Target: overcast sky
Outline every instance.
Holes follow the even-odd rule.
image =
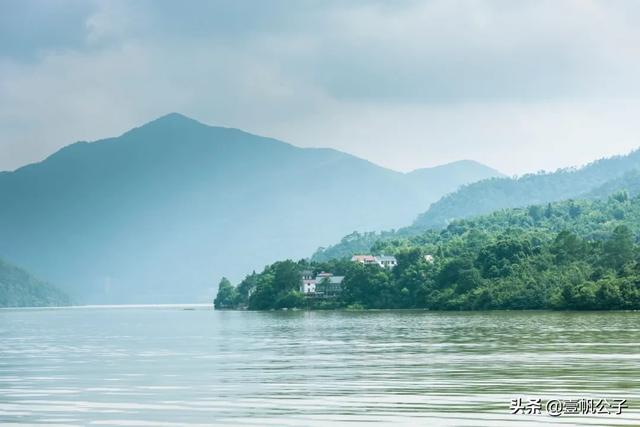
[[[401,171],[463,159],[475,159],[511,175],[578,164],[600,157],[627,152],[640,145],[640,1],[539,0],[444,1],[148,1],[0,0],[0,170],[9,170],[43,158],[68,143],[116,135],[173,110],[213,125],[230,126],[304,146],[333,147]]]

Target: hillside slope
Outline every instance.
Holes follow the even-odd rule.
[[[413,225],[420,228],[442,227],[455,219],[471,217],[504,208],[521,207],[533,204],[545,203],[578,197],[610,181],[621,177],[626,173],[640,167],[640,151],[635,151],[627,155],[598,160],[579,169],[565,169],[550,173],[543,173],[526,175],[519,178],[494,178],[467,185],[448,195],[430,206],[428,210],[417,218]]]
[[[290,260],[276,262],[257,274],[248,275],[236,288],[229,285],[220,292],[216,300],[219,307],[231,308],[244,306],[257,310],[288,308],[372,308],[379,309],[402,308],[423,308],[435,310],[540,309],[616,310],[640,310],[640,244],[640,197],[630,198],[626,191],[618,191],[605,199],[589,200],[573,200],[500,210],[468,220],[456,220],[443,229],[429,229],[418,235],[377,241],[371,249],[374,254],[394,254],[398,263],[392,270],[373,264],[366,265],[345,259],[334,259],[323,262],[302,260],[296,263]],[[334,295],[314,294],[310,299],[300,292],[300,273],[305,270],[330,272],[343,277],[339,290]]]
[[[605,198],[617,191],[623,190],[632,196],[640,194],[640,151],[635,151],[627,155],[598,160],[580,169],[564,169],[551,173],[543,173],[528,175],[518,178],[493,178],[466,185],[454,192],[446,195],[435,203],[410,226],[394,230],[378,232],[352,233],[344,237],[337,243],[326,248],[319,248],[311,258],[316,261],[326,261],[331,259],[348,257],[355,253],[369,252],[376,243],[419,235],[427,229],[440,229],[457,220],[472,218],[503,209],[524,207],[574,198],[593,199]]]
[[[208,126],[178,114],[170,114],[115,138],[71,144],[42,162],[0,174],[0,254],[19,263],[38,275],[66,285],[65,290],[82,302],[177,302],[210,301],[217,278],[224,272],[234,278],[282,257],[302,257],[320,245],[330,243],[351,230],[396,227],[408,222],[442,194],[438,183],[423,182],[421,176],[392,171],[347,154],[329,149],[303,149],[276,140],[257,136],[233,129]]]
[[[0,260],[0,307],[28,307],[51,306],[59,306],[68,305],[72,302],[69,297],[57,288],[47,283],[40,281],[27,272],[1,259]]]

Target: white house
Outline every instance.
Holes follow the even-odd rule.
[[[383,255],[381,256],[377,256],[375,257],[377,262],[380,266],[384,268],[391,269],[397,266],[397,261],[395,257],[393,256],[387,256]]]
[[[317,283],[316,279],[313,275],[313,271],[307,270],[302,271],[302,282],[300,286],[300,292],[305,293],[303,294],[315,293],[316,283]]]
[[[363,264],[376,264],[383,268],[392,269],[397,265],[397,259],[393,256],[387,256],[383,255],[379,256],[367,255],[355,255],[351,257],[351,261],[355,262],[359,262]]]
[[[336,295],[342,291],[342,282],[345,276],[335,276],[331,273],[325,272],[318,273],[314,278],[313,272],[309,270],[302,271],[302,281],[300,287],[300,291],[306,295],[314,295],[331,296]]]

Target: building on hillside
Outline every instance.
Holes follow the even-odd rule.
[[[429,254],[428,254],[424,256],[425,261],[428,263],[432,263],[434,262],[434,258],[433,255]]]
[[[353,255],[351,259],[352,262],[359,262],[363,264],[377,264],[377,262],[374,256],[372,255]]]
[[[332,273],[328,272],[321,272],[317,274],[315,278],[316,282],[317,283],[321,282],[323,279],[332,277],[333,275]]]
[[[316,279],[313,274],[313,271],[309,270],[304,270],[302,273],[302,281],[300,287],[300,292],[306,294],[310,294],[315,293],[316,285],[317,284]]]
[[[395,257],[394,256],[390,256],[380,255],[382,256],[377,256],[375,257],[377,262],[380,266],[384,268],[391,269],[397,266],[397,261]]]
[[[313,271],[309,270],[305,270],[301,273],[302,279],[300,286],[300,291],[307,296],[320,297],[330,297],[339,294],[342,290],[342,282],[345,276],[335,276],[331,273],[327,272],[321,272],[314,276]]]
[[[376,264],[383,268],[392,269],[397,265],[397,259],[393,256],[387,256],[383,255],[379,256],[367,255],[354,255],[351,259],[352,262],[358,262],[366,265],[369,264]]]
[[[316,295],[328,297],[336,296],[342,292],[342,283],[344,279],[344,276],[335,276],[330,273],[320,273],[316,278]]]

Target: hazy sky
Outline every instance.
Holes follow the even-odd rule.
[[[399,171],[463,159],[476,159],[511,175],[583,163],[599,157],[630,151],[640,145],[640,1],[539,0],[453,1],[176,1],[0,0],[0,171],[38,160],[75,140],[92,140],[115,135],[173,110],[214,125],[231,126],[305,146],[334,147]]]

